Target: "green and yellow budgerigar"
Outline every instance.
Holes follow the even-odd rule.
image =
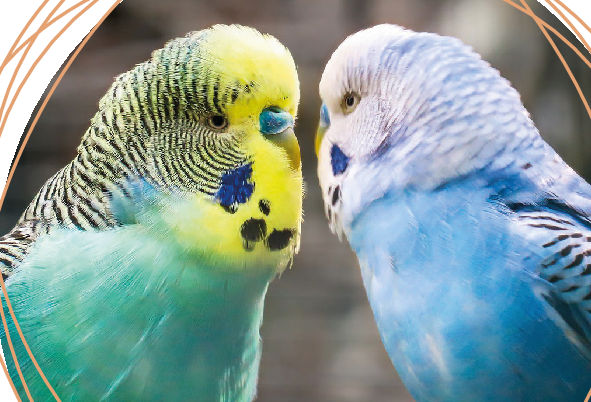
[[[78,149],[76,158],[45,183],[12,231],[0,239],[0,264],[14,315],[39,366],[60,400],[65,401],[251,401],[255,395],[261,349],[259,331],[262,320],[264,298],[269,282],[288,265],[298,248],[302,210],[302,182],[299,148],[293,129],[299,98],[299,84],[295,65],[288,50],[274,38],[247,27],[218,25],[171,41],[153,54],[150,60],[117,77],[102,101]],[[6,333],[2,331],[2,344],[10,373],[23,401],[30,394],[35,402],[55,400],[17,334],[16,324],[2,298],[9,331],[19,368],[15,365]]]

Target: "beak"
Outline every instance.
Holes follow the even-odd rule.
[[[319,152],[320,146],[325,134],[326,130],[327,127],[320,124],[317,129],[315,139],[315,150],[317,158],[319,156]]]
[[[286,152],[289,159],[291,168],[297,171],[300,169],[301,164],[301,160],[299,144],[297,140],[296,136],[292,127],[287,128],[287,129],[280,133],[267,137],[268,140],[283,148]]]
[[[294,125],[294,119],[290,113],[286,112],[279,108],[275,107],[270,107],[263,110],[259,118],[260,126],[260,130],[266,139],[283,148],[287,155],[292,169],[298,171],[301,166],[301,160],[299,144],[293,129]]]
[[[329,112],[327,107],[325,103],[323,103],[320,110],[320,118],[318,128],[316,132],[315,141],[315,146],[316,156],[319,157],[319,151],[321,143],[324,137],[325,133],[327,129],[330,125],[330,121]]]

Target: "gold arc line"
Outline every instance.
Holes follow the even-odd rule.
[[[4,114],[6,103],[10,95],[14,83],[22,65],[32,47],[34,40],[28,44],[21,57],[14,71],[10,80],[6,92],[6,96],[2,100],[0,107],[0,137],[2,136],[3,130],[7,119],[6,119],[14,104],[22,87],[18,88],[5,114]],[[44,28],[47,22],[59,8],[65,0],[61,0],[58,4],[49,14],[41,25]],[[34,63],[23,81],[23,84],[27,79],[35,65]],[[34,34],[35,41],[39,34]]]
[[[554,0],[578,21],[587,31],[591,33],[591,28],[575,13],[572,10],[559,0]],[[587,48],[590,52],[591,50],[588,46]]]
[[[543,25],[553,33],[573,50],[582,60],[584,62],[588,65],[587,66],[591,68],[591,62],[582,54],[580,50],[569,41],[561,34],[556,30],[548,24],[544,23],[541,24]],[[538,17],[536,16],[532,18],[537,22],[542,21],[540,22],[544,22]]]
[[[563,3],[559,0],[553,0],[555,1],[571,14],[587,31],[591,32],[591,27],[585,23],[582,19]],[[514,3],[510,0],[501,0],[509,4],[518,9],[524,13],[529,15],[531,16],[533,15],[524,8]],[[587,49],[590,50],[591,52],[591,49]]]
[[[585,63],[591,68],[591,62],[582,54],[580,50],[563,36],[563,35],[550,25],[541,20],[537,15],[533,14],[525,13],[534,19],[537,23],[542,24],[545,28],[549,30],[553,33],[573,50],[582,60]]]
[[[78,3],[72,6],[49,21],[45,27],[41,30],[37,32],[40,33],[71,12],[85,3],[92,0],[83,0]],[[13,51],[9,53],[4,62],[0,68],[0,75],[2,71],[2,67],[9,62],[32,40],[34,40],[33,35],[27,39]]]
[[[536,22],[541,23],[544,27],[548,29],[558,37],[566,44],[591,68],[591,62],[587,59],[585,57],[576,47],[561,34],[557,30],[534,14],[521,7],[509,0],[501,0],[516,8],[527,15],[534,19]]]
[[[34,402],[22,373],[22,371],[18,362],[7,326],[5,324],[5,316],[0,299],[0,304],[2,320],[5,327],[5,332],[11,354],[13,358],[13,362],[23,386],[25,392],[30,402]],[[2,119],[4,108],[8,97],[20,68],[35,41],[31,41],[23,53],[13,73],[6,92],[6,97],[4,98],[0,107],[0,120],[2,123],[0,126],[0,137],[2,133],[6,119]],[[52,9],[41,25],[42,28],[46,23],[57,11],[61,5],[66,0],[61,0],[54,9]],[[17,89],[12,102],[7,110],[6,117],[7,117],[22,87],[22,86]],[[15,318],[14,314],[11,310],[7,294],[5,292],[6,302],[14,321]],[[18,323],[14,322],[19,330],[19,335],[21,332]],[[27,80],[31,70],[29,72],[25,78],[25,82]],[[24,345],[27,346],[22,335],[21,336]]]
[[[556,46],[554,42],[543,25],[537,22],[537,19],[536,22],[542,32],[547,39],[558,56],[574,84],[581,98],[591,119],[591,110],[579,86],[566,61]],[[521,2],[528,11],[535,15],[525,0],[520,0]],[[590,390],[584,402],[588,402],[588,401],[591,396],[591,388]],[[570,24],[569,20],[561,14],[566,21]]]
[[[7,326],[3,307],[0,298],[0,313],[5,330],[6,337],[13,360],[16,369],[20,379],[23,384],[24,389],[30,402],[34,402],[33,401],[27,386],[26,385],[18,360],[15,359],[15,354],[14,349],[9,332]],[[29,51],[30,45],[25,52],[25,54]],[[11,384],[14,390],[14,386],[11,380]]]
[[[13,347],[10,335],[8,329],[5,316],[4,309],[1,302],[1,297],[0,299],[0,313],[3,325],[5,329],[5,333],[8,344],[12,354],[14,355],[13,351]],[[10,384],[15,394],[19,398],[19,402],[23,402],[22,401],[16,392],[15,386],[10,376],[8,376]],[[21,382],[25,383],[21,372],[19,367],[18,362],[14,361],[16,369],[17,368]],[[28,399],[31,401],[31,396],[27,388],[25,387]],[[2,364],[3,370],[6,366],[3,360]],[[7,374],[7,368],[6,371]]]
[[[552,39],[545,28],[545,25],[540,18],[536,16],[531,9],[524,0],[521,0],[522,4],[524,4],[525,8],[521,7],[509,0],[501,0],[511,5],[533,18],[551,45],[555,52],[558,56],[572,81],[585,107],[590,118],[591,118],[591,109],[588,104],[584,95],[576,79],[572,73],[568,65]]]
[[[531,16],[533,15],[524,8],[515,3],[510,0],[501,0],[509,4],[526,14]]]
[[[14,394],[16,395],[18,402],[22,402],[21,398],[20,397],[17,393],[16,389],[12,381],[9,381],[9,382]],[[6,365],[3,359],[1,357],[0,360],[0,364],[5,374],[7,374],[8,370],[7,371]]]
[[[28,46],[17,66],[7,89],[6,96],[3,100],[0,109],[0,136],[2,135],[8,114],[12,107],[22,87],[27,80],[34,67],[33,65],[15,95],[9,107],[9,110],[3,118],[2,115],[5,104],[10,95],[10,91],[22,63],[25,59],[33,43],[42,32],[63,17],[83,4],[92,0],[84,0],[69,8],[51,20],[44,22],[36,33],[32,35],[15,50],[14,47],[18,41],[14,43],[12,49],[0,68],[0,74],[9,61],[26,45]],[[49,18],[57,11],[64,0],[62,0],[50,14],[48,17]],[[96,4],[96,0],[92,2]],[[36,63],[40,60],[38,59]]]
[[[32,46],[35,41],[31,41],[27,46],[22,55],[14,71],[10,80],[5,94],[0,105],[0,123],[2,123],[4,119],[3,116],[4,109],[7,101],[10,96],[10,93],[15,80],[18,73]],[[0,126],[0,138],[3,130]]]
[[[17,99],[18,95],[30,77],[30,76],[37,65],[45,55],[49,49],[54,43],[67,29],[72,23],[91,7],[96,4],[99,0],[92,0],[89,4],[70,21],[66,23],[64,27],[60,31],[50,42],[44,49],[30,67],[14,95],[3,119],[2,117],[2,113],[4,105],[6,99],[3,100],[2,107],[0,107],[0,137],[2,136],[7,120],[8,115],[12,109]],[[19,69],[26,54],[29,50],[33,42],[31,42],[27,48],[26,52],[19,63]],[[16,69],[10,84],[12,85],[19,71]],[[34,36],[37,38],[42,31],[38,31]],[[42,26],[43,30],[48,26],[45,22]],[[66,0],[61,0],[60,4],[64,2]]]
[[[22,88],[28,79],[33,70],[41,59],[55,42],[74,22],[94,5],[99,0],[93,0],[67,23],[49,43],[41,53],[30,68],[18,89],[6,113],[8,115]],[[6,303],[16,329],[25,348],[32,362],[46,385],[56,400],[56,401],[61,402],[60,398],[58,396],[41,369],[33,355],[27,342],[26,341],[14,312],[2,281],[1,285],[4,296],[6,299]],[[11,351],[16,368],[18,367],[17,358],[13,348],[11,348]],[[24,379],[21,379],[24,387],[28,394],[28,388]],[[0,135],[1,135],[6,119],[0,127]],[[66,0],[61,0],[57,7],[58,7]],[[35,37],[38,37],[38,32]],[[49,16],[45,22],[50,18]],[[29,399],[32,401],[29,395]]]
[[[67,23],[51,42],[47,45],[44,51],[40,57],[46,52],[48,48],[52,46],[55,41],[55,39],[62,35],[65,30],[76,20],[94,4],[89,5],[75,16],[72,19],[69,23]],[[1,210],[6,193],[9,184],[19,159],[22,152],[22,144],[21,149],[14,161],[7,180],[7,183],[4,189],[0,198],[0,208]],[[31,131],[34,126],[34,123],[30,128],[30,129],[23,143],[23,144],[27,141]],[[41,111],[43,110],[44,106],[39,111],[36,116],[35,123],[39,116]],[[78,55],[78,51],[75,51],[74,54]],[[95,4],[98,0],[94,0]],[[33,68],[36,66],[34,65],[31,67]],[[66,65],[69,66],[70,62]],[[104,20],[100,20],[101,23]],[[86,43],[84,41],[80,43]],[[52,88],[55,88],[56,84]],[[109,14],[106,14],[105,16],[105,17]],[[27,78],[25,76],[25,81]],[[119,0],[119,2],[123,0]],[[19,94],[17,93],[15,96]],[[1,136],[1,130],[0,133]],[[41,26],[40,29],[41,31]]]
[[[63,76],[84,46],[107,17],[122,0],[116,0],[115,2],[84,39],[77,48],[55,82],[36,115],[34,120],[22,143],[8,178],[0,200],[0,210],[7,190],[14,173],[16,167],[26,144],[39,118],[47,103]],[[7,302],[7,306],[14,320],[20,336],[36,367],[48,387],[52,392],[57,401],[61,401],[57,396],[40,369],[29,348],[14,316],[14,312],[10,303],[5,287],[4,280],[0,276],[0,286]],[[5,365],[1,364],[4,372],[9,381],[14,392],[19,401],[22,401],[17,393],[11,377]],[[73,18],[73,21],[78,18],[91,7],[87,7],[80,13]],[[8,329],[5,322],[3,322],[5,332],[8,333]],[[48,46],[53,46],[54,39]],[[0,314],[3,314],[3,309],[0,308]],[[59,32],[58,36],[62,34],[64,32]]]
[[[17,164],[28,139],[37,121],[47,102],[53,93],[57,85],[61,80],[64,74],[70,66],[72,61],[74,60],[87,41],[94,33],[104,20],[112,11],[116,7],[120,0],[117,0],[113,6],[108,11],[84,40],[80,45],[56,81],[45,99],[43,104],[37,114],[35,120],[27,134],[20,149],[11,171],[4,190],[0,199],[0,210],[2,205],[7,189]],[[21,402],[20,398],[15,389],[10,376],[2,360],[2,367],[10,382],[16,397]],[[519,9],[523,12],[533,17],[538,23],[538,17],[534,17],[523,9],[522,8],[507,0],[502,0],[508,3]],[[5,295],[7,294],[4,286],[4,281],[0,277],[0,285]],[[591,31],[587,25],[585,24],[575,15],[578,21],[585,26],[587,30]],[[588,402],[591,396],[591,390],[584,401]],[[0,309],[0,313],[4,319],[3,309]],[[565,8],[572,14],[572,12],[567,7],[563,6]],[[5,321],[3,323],[6,330],[7,330]],[[4,66],[4,63],[0,68],[0,72]],[[12,313],[12,309],[10,306],[9,309]],[[544,22],[542,25],[547,26]],[[541,25],[540,28],[544,31]],[[22,37],[22,32],[19,38]],[[561,3],[557,0],[556,0],[559,4]],[[44,4],[48,1],[46,0]]]
[[[552,1],[553,0],[546,0],[549,5],[561,16],[571,29],[576,35],[583,44],[588,51],[590,50],[589,46],[582,35],[580,33],[571,21],[564,14]]]
[[[12,46],[7,55],[7,57],[12,53],[17,45],[28,29],[37,16],[48,2],[50,0],[45,0],[37,10],[31,17],[24,27],[15,41]],[[8,62],[7,61],[3,61],[3,62],[0,66],[0,73],[2,72]]]

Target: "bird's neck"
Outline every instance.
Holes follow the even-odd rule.
[[[430,239],[425,236],[431,235],[435,239],[439,239],[444,230],[454,230],[464,225],[472,224],[473,217],[479,215],[484,211],[491,208],[490,198],[492,191],[488,188],[453,186],[454,187],[431,191],[415,191],[391,192],[376,200],[355,217],[350,226],[346,228],[346,234],[351,245],[359,254],[374,248],[382,248],[396,257],[400,255],[408,255],[413,249],[416,244],[424,244]]]
[[[178,382],[178,377],[189,383],[188,389],[192,389],[200,400],[214,400],[251,401],[255,394],[261,350],[259,329],[262,323],[264,300],[268,285],[274,274],[270,271],[251,274],[243,272],[225,273],[187,267],[179,279],[168,285],[171,303],[165,311],[159,328],[154,330],[158,338],[150,348],[151,358],[165,368],[160,375],[163,381]],[[154,298],[162,293],[155,292]]]

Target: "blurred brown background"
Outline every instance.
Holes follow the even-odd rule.
[[[262,331],[264,346],[258,400],[262,402],[321,401],[325,402],[412,401],[397,376],[381,344],[365,295],[355,258],[345,243],[340,243],[329,231],[324,217],[316,175],[313,139],[320,104],[317,87],[324,65],[333,51],[346,36],[360,29],[384,22],[400,24],[413,29],[457,36],[475,48],[521,91],[524,102],[545,139],[582,175],[591,180],[591,123],[565,70],[533,20],[500,0],[215,0],[124,0],[91,38],[64,77],[39,120],[16,171],[0,214],[0,235],[8,231],[43,183],[75,155],[75,149],[97,107],[98,101],[110,85],[113,77],[149,58],[151,51],[160,47],[169,39],[219,23],[240,23],[274,35],[290,49],[298,66],[302,88],[302,99],[297,128],[301,146],[307,189],[302,247],[293,268],[273,282],[267,298],[265,320]],[[591,72],[571,50],[561,43],[557,43],[587,96],[591,98]],[[588,54],[570,32],[537,2],[529,0],[535,12]]]

